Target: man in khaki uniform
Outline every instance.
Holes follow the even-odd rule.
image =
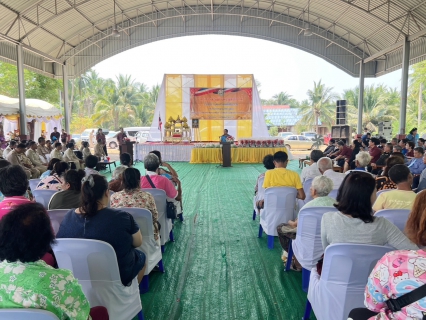
[[[10,162],[13,165],[18,165],[22,167],[26,173],[28,178],[28,179],[33,178],[39,178],[40,176],[40,172],[33,166],[32,165],[30,160],[24,154],[26,149],[25,144],[20,143],[14,150],[9,153],[6,160]]]
[[[40,174],[44,173],[47,169],[47,165],[43,164],[40,158],[38,153],[35,151],[38,149],[37,145],[35,141],[31,141],[29,144],[29,145],[28,149],[25,154],[29,159],[34,167],[40,172]]]
[[[38,140],[39,145],[37,147],[37,154],[41,157],[43,158],[43,162],[47,164],[49,162],[50,158],[50,152],[51,152],[46,145],[46,141],[45,138],[41,137]]]

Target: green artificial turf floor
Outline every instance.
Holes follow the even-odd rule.
[[[262,164],[235,164],[230,168],[224,168],[211,164],[193,164],[176,162],[171,164],[178,173],[182,183],[183,192],[184,222],[175,222],[174,232],[175,242],[166,244],[166,252],[162,255],[166,273],[152,272],[150,275],[149,292],[141,295],[145,320],[170,319],[195,320],[210,319],[282,319],[289,320],[302,318],[306,301],[306,295],[301,288],[301,273],[291,271],[286,274],[281,257],[281,247],[276,237],[273,251],[267,248],[267,237],[258,238],[259,218],[252,220],[254,187],[258,174],[265,171]],[[299,172],[297,161],[291,161],[289,168]],[[135,165],[144,174],[143,164]]]

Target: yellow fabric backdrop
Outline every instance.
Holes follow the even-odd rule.
[[[287,153],[286,147],[268,148],[245,148],[239,147],[237,148],[231,148],[231,163],[262,163],[264,157],[269,154],[273,154],[278,151],[283,151]],[[193,148],[191,152],[191,159],[190,163],[222,163],[222,152],[221,148]]]

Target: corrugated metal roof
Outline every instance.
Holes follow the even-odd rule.
[[[426,34],[426,0],[311,0],[308,20],[307,0],[246,0],[242,1],[234,0],[225,1],[219,0],[202,1],[196,0],[116,0],[116,20],[120,31],[126,31],[132,35],[132,40],[123,32],[120,39],[111,37],[114,0],[0,0],[0,37],[12,43],[22,42],[39,54],[68,62],[69,75],[77,75],[87,68],[111,55],[148,42],[180,36],[200,34],[226,34],[260,38],[293,46],[321,57],[355,77],[358,73],[357,64],[361,58],[366,58],[392,46],[406,37],[415,35],[417,39]],[[388,60],[388,54],[378,57],[387,63],[373,62],[366,65],[366,76],[378,76],[396,68],[401,57],[400,50],[396,48],[396,59]],[[417,46],[411,57],[412,61],[418,61],[426,57],[426,48]],[[312,37],[303,37],[303,29],[311,22]],[[10,59],[10,56],[0,56],[0,59]],[[155,28],[155,32],[146,29]],[[100,56],[99,47],[103,48]]]

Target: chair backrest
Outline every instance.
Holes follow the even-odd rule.
[[[48,210],[47,212],[51,221],[51,224],[55,234],[59,231],[59,228],[66,214],[69,210],[67,209],[55,209],[53,210]]]
[[[308,179],[304,181],[303,186],[304,191],[306,196],[304,202],[305,204],[314,199],[312,198],[310,190],[313,180],[314,179]]]
[[[163,215],[162,214],[166,215],[167,208],[166,199],[166,194],[164,190],[160,189],[146,188],[144,188],[141,190],[150,193],[154,198],[157,209],[159,216]]]
[[[337,199],[338,191],[338,189],[333,189],[329,194],[328,196],[334,199]]]
[[[34,191],[39,183],[40,183],[41,179],[30,179],[29,182],[29,186],[31,191]]]
[[[384,209],[376,212],[375,215],[376,216],[385,218],[391,222],[396,226],[403,232],[410,213],[410,209]]]
[[[22,308],[20,309],[17,308],[13,309],[0,309],[0,319],[5,320],[60,320],[57,316],[51,312],[45,310],[35,309],[30,309]]]
[[[321,237],[321,220],[324,213],[329,212],[337,212],[338,210],[334,207],[309,207],[300,210],[298,217],[297,235],[295,240],[292,243],[294,253],[303,268],[310,270],[317,264],[324,252]]]
[[[383,189],[385,190],[381,190],[376,193],[377,198],[380,194],[391,191],[393,191],[396,189]]]
[[[122,210],[131,214],[134,218],[139,227],[143,238],[153,237],[154,233],[152,215],[150,211],[146,209],[142,208],[124,207],[123,207],[119,209]]]
[[[257,193],[256,199],[259,200],[264,199],[264,197],[265,189],[263,188],[264,176],[258,180],[257,187],[258,192]]]
[[[52,196],[58,191],[56,190],[35,190],[32,192],[36,202],[37,202],[41,204],[47,209],[48,209],[48,205]]]
[[[280,223],[288,222],[288,220],[295,220],[295,207],[297,191],[295,188],[285,187],[272,187],[265,190],[264,203],[264,209],[260,217],[261,224],[263,229],[267,235],[271,235],[278,236],[276,228]]]
[[[108,207],[110,207],[111,197],[115,192],[111,190],[109,190],[109,198]]]
[[[326,247],[320,281],[321,293],[326,302],[323,306],[324,310],[328,309],[328,314],[327,319],[346,319],[350,311],[355,308],[364,307],[364,293],[368,278],[377,261],[383,257],[386,253],[392,251],[393,248],[382,246],[359,244],[334,244]]]

